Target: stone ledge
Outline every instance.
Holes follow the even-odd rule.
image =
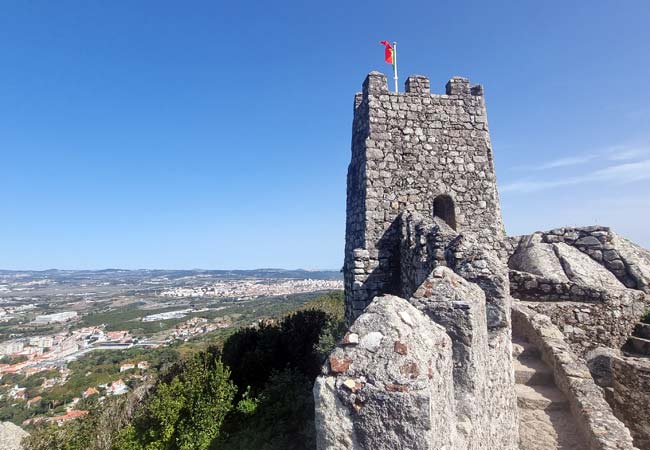
[[[517,331],[539,348],[543,360],[553,371],[556,384],[569,401],[571,411],[577,422],[590,450],[635,450],[630,432],[614,415],[601,390],[592,379],[588,368],[572,351],[570,347],[565,341],[562,333],[551,321],[549,317],[538,313],[520,304],[513,304],[512,311],[513,332]]]

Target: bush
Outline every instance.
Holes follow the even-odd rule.
[[[117,450],[205,450],[219,434],[223,420],[232,408],[232,402],[236,389],[229,378],[230,372],[222,363],[217,351],[212,350],[195,355],[177,366],[162,378],[132,424],[125,428],[120,434],[114,447]]]
[[[85,403],[90,412],[86,417],[69,422],[60,427],[54,424],[43,424],[37,427],[23,442],[23,449],[28,450],[110,450],[117,432],[128,423],[131,418],[134,404],[137,400],[132,396],[128,397],[118,397],[107,400],[102,405],[90,400]]]
[[[339,339],[344,327],[343,321],[338,319],[323,311],[316,309],[305,309],[285,317],[279,324],[261,325],[256,328],[246,328],[235,333],[225,343],[223,349],[223,361],[231,368],[233,380],[242,393],[250,387],[256,395],[263,389],[272,372],[287,369],[295,369],[304,375],[312,382],[318,374],[325,355]]]
[[[255,409],[240,408],[231,414],[224,428],[227,436],[215,442],[211,448],[215,450],[313,450],[315,446],[314,415],[314,406],[311,389],[313,384],[305,375],[294,369],[286,369],[272,374],[257,400]]]
[[[648,324],[650,324],[650,310],[646,310],[644,313],[644,314],[641,319],[641,322]]]

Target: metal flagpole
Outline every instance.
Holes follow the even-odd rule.
[[[393,59],[394,79],[395,93],[398,93],[398,82],[397,61],[397,43],[393,41]]]

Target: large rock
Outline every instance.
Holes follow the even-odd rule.
[[[597,289],[608,290],[612,289],[616,290],[625,289],[625,286],[617,279],[615,275],[600,264],[579,250],[562,242],[553,245],[564,270],[570,281]]]
[[[23,438],[30,435],[20,427],[10,422],[0,422],[0,449],[5,450],[22,450],[21,442]]]
[[[569,280],[557,256],[552,244],[542,243],[540,239],[540,235],[536,233],[525,238],[521,241],[516,251],[509,260],[508,264],[511,269],[526,272],[560,282],[568,282]]]
[[[613,260],[617,252],[625,265],[629,276],[633,279],[636,284],[635,288],[650,294],[650,252],[626,239],[621,237],[613,232],[612,241],[615,252],[605,253],[605,257],[611,256]]]
[[[485,295],[478,285],[469,282],[446,267],[437,267],[425,284],[427,289],[417,292],[410,302],[434,321],[445,327],[452,340],[453,345],[454,375],[454,392],[456,400],[456,412],[458,419],[457,435],[460,444],[458,448],[467,448],[470,442],[484,441],[488,430],[484,425],[487,419],[484,415],[486,402],[485,396],[487,379],[486,363],[488,344],[488,330],[486,320],[486,306]]]
[[[452,449],[455,436],[455,410],[452,372],[453,368],[451,340],[444,330],[403,299],[393,296],[383,296],[375,299],[352,325],[343,340],[331,354],[322,375],[316,380],[315,389],[317,446],[319,450],[411,450]]]

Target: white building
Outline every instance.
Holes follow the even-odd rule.
[[[39,324],[62,323],[77,318],[78,313],[73,311],[71,312],[65,312],[57,313],[46,315],[38,315],[32,323]]]

